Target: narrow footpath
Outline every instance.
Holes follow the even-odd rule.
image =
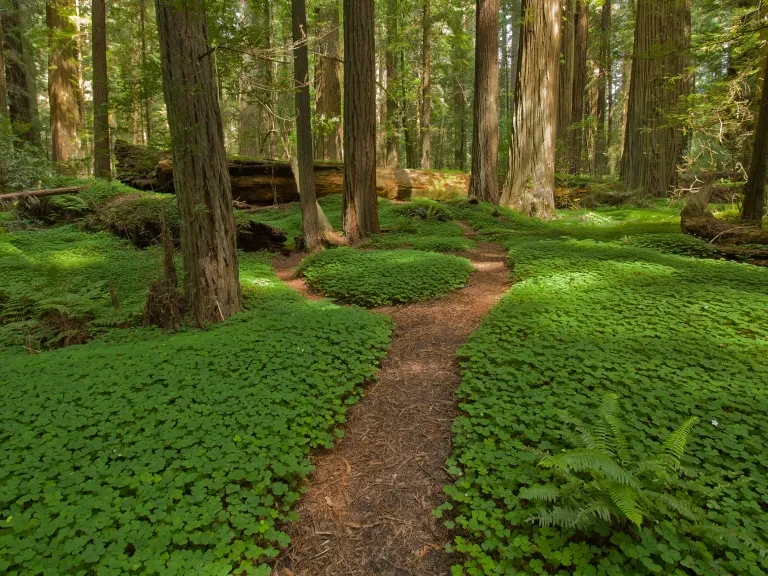
[[[444,500],[443,487],[450,479],[442,467],[451,450],[451,427],[456,414],[455,392],[461,380],[455,353],[510,285],[503,247],[496,244],[483,244],[461,256],[469,257],[476,269],[467,287],[440,299],[409,305],[381,307],[373,311],[391,315],[395,323],[391,348],[375,381],[366,389],[365,396],[348,411],[344,437],[331,450],[314,455],[315,472],[307,479],[307,491],[296,509],[301,519],[288,528],[293,543],[280,558],[273,576],[447,576],[453,559],[443,550],[450,537],[431,513]],[[278,276],[307,297],[313,297],[303,280],[295,278],[292,271],[299,262],[297,256],[275,260]]]

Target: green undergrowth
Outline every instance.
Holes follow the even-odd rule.
[[[699,248],[681,250],[689,241],[673,237],[679,225],[673,208],[661,206],[650,210],[616,209],[567,214],[550,223],[540,222],[482,205],[477,210],[461,202],[452,209],[475,226],[483,237],[499,240],[509,249],[509,261],[518,280],[460,351],[463,378],[458,394],[461,412],[454,426],[453,454],[447,465],[455,480],[447,489],[450,502],[438,512],[456,532],[452,547],[462,555],[463,563],[454,568],[454,574],[556,574],[560,575],[661,574],[768,574],[768,562],[749,541],[762,541],[768,532],[768,477],[764,460],[768,435],[768,271],[751,265],[670,254],[696,252]],[[617,393],[624,415],[620,424],[627,439],[630,462],[637,462],[690,417],[699,417],[682,460],[679,482],[669,492],[701,509],[710,530],[705,534],[681,514],[647,520],[639,528],[601,523],[587,529],[534,526],[530,521],[548,506],[523,499],[520,491],[553,482],[553,472],[537,466],[542,450],[557,454],[569,444],[561,413],[567,412],[590,423],[606,393]]]
[[[88,233],[72,224],[47,228],[36,228],[6,232],[0,227],[0,350],[12,348],[17,352],[52,348],[82,342],[111,329],[134,325],[139,322],[149,284],[159,275],[161,268],[161,252],[154,246],[142,251],[129,242],[104,231]],[[241,280],[246,307],[266,293],[273,297],[277,292],[286,297],[292,293],[275,278],[269,264],[269,257],[261,253],[241,253],[239,257]],[[184,263],[178,257],[177,266],[181,278]]]
[[[324,295],[346,303],[370,307],[392,304],[399,304],[431,299],[444,295],[465,285],[473,269],[468,260],[454,256],[414,250],[380,250],[374,251],[337,248],[310,256],[303,261],[299,269],[311,287]]]
[[[323,302],[310,303],[277,287],[275,275],[262,273],[256,262],[244,275],[244,285],[253,284],[263,297],[250,299],[252,309],[206,331],[190,330],[165,335],[150,329],[125,330],[87,344],[31,356],[11,356],[3,360],[0,384],[0,572],[9,575],[57,574],[270,575],[272,560],[290,540],[281,527],[297,518],[291,510],[300,497],[303,479],[311,469],[308,453],[314,448],[331,447],[345,418],[346,407],[358,399],[361,385],[372,377],[388,345],[391,323],[388,318]],[[277,290],[277,298],[267,297],[271,289]]]
[[[443,203],[427,200],[416,200],[403,204],[393,203],[385,199],[378,199],[378,211],[382,234],[373,236],[364,243],[363,247],[383,249],[404,248],[418,250],[443,252],[466,251],[474,247],[474,242],[464,236],[462,228],[454,221],[450,212]],[[300,206],[297,202],[263,209],[248,215],[252,220],[273,226],[284,232],[288,237],[287,247],[295,248],[294,239],[302,233]],[[342,223],[342,195],[331,195],[320,199],[319,203],[334,228],[340,231]]]

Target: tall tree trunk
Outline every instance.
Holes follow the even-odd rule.
[[[562,24],[559,51],[558,97],[557,101],[558,113],[556,127],[557,140],[561,147],[566,147],[568,140],[568,131],[572,123],[575,44],[575,4],[577,0],[560,0],[562,15],[561,20]],[[564,150],[563,157],[568,158],[567,150]]]
[[[373,0],[344,0],[344,50],[345,70],[344,93],[344,159],[343,230],[351,242],[380,231],[378,217],[376,185],[376,131],[374,5]]]
[[[2,39],[4,51],[7,96],[9,117],[14,127],[14,131],[21,139],[33,144],[39,144],[39,136],[34,126],[33,100],[34,96],[30,77],[25,56],[20,0],[11,0],[2,15],[3,32]]]
[[[757,126],[755,132],[755,138],[749,172],[749,177],[745,187],[745,195],[741,218],[742,222],[762,228],[762,221],[765,208],[766,186],[768,178],[768,59],[766,59],[763,75],[763,82]]]
[[[267,137],[269,156],[272,159],[277,159],[278,155],[278,138],[276,120],[277,97],[274,88],[274,66],[270,56],[270,60],[265,62],[264,77],[264,81],[268,91],[267,96]],[[265,16],[265,39],[264,46],[265,50],[270,51],[272,47],[272,0],[264,0],[263,5],[263,13]]]
[[[589,22],[589,13],[588,6],[585,0],[576,0],[574,19],[575,32],[573,72],[572,107],[570,117],[572,123],[578,126],[569,130],[567,140],[569,144],[568,156],[570,157],[570,171],[574,174],[580,173],[582,169],[582,157],[584,149],[585,132],[581,124],[583,120],[585,108],[586,78],[587,74],[587,57]]]
[[[305,0],[292,0],[292,31],[294,46],[294,70],[297,141],[298,176],[305,246],[308,251],[316,250],[320,243],[319,222],[315,186],[310,102],[307,18]]]
[[[140,52],[141,72],[140,77],[142,80],[142,85],[140,95],[142,102],[143,115],[144,123],[145,139],[148,145],[151,143],[152,130],[151,113],[151,107],[149,91],[144,82],[147,69],[147,44],[146,21],[146,0],[139,0],[140,36]]]
[[[3,41],[3,22],[0,18],[0,116],[6,116],[8,112],[7,89],[5,75],[5,61]]]
[[[105,0],[92,0],[92,47],[93,81],[94,133],[94,173],[97,178],[111,178],[108,81],[107,62],[106,13]]]
[[[315,103],[316,113],[323,121],[323,129],[319,130],[316,138],[318,144],[316,154],[319,159],[335,162],[340,162],[342,158],[342,145],[343,135],[341,121],[342,108],[341,103],[341,64],[339,60],[340,21],[338,4],[334,1],[319,8],[317,18],[318,26],[323,26],[323,34],[320,44],[322,56],[318,56],[315,73]]]
[[[611,110],[607,110],[607,96],[610,92],[611,54],[611,44],[610,40],[611,26],[611,0],[605,0],[601,12],[598,71],[597,102],[596,120],[597,125],[595,161],[595,171],[596,175],[608,174],[608,139],[611,131],[606,128],[606,111],[609,118]]]
[[[387,106],[386,145],[386,166],[396,168],[399,164],[399,131],[398,122],[402,122],[401,115],[395,95],[398,89],[398,67],[396,47],[398,36],[398,0],[387,0],[386,39],[386,102]]]
[[[625,185],[631,190],[640,190],[651,196],[663,196],[676,182],[676,167],[685,143],[683,129],[674,116],[682,112],[691,86],[688,74],[691,22],[691,0],[638,0],[624,149],[621,173]]]
[[[498,82],[498,48],[499,0],[477,0],[476,11],[475,83],[472,158],[472,166],[469,193],[470,197],[489,202],[498,202],[498,153],[499,131]]]
[[[79,150],[78,128],[81,124],[78,67],[77,28],[72,19],[75,9],[74,2],[70,0],[48,0],[46,7],[47,24],[50,36],[50,44],[48,82],[52,151],[51,158],[58,174],[76,175],[78,170],[73,161],[77,159]]]
[[[561,21],[560,0],[523,0],[522,8],[521,47],[520,61],[516,89],[515,123],[510,154],[510,164],[501,199],[502,204],[529,215],[551,217],[554,213],[554,183],[556,144],[558,69],[560,42],[560,28],[551,24]]]
[[[181,235],[185,274],[185,299],[198,325],[218,322],[240,311],[241,299],[231,187],[224,148],[223,129],[207,29],[204,0],[155,0],[161,55],[164,91],[170,129],[174,167],[174,186],[182,226]]]
[[[422,29],[422,42],[423,70],[421,92],[421,158],[420,167],[425,170],[431,169],[431,141],[430,137],[431,125],[431,27],[430,0],[423,0]]]

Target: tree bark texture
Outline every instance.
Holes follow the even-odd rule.
[[[572,123],[572,112],[575,46],[575,10],[576,0],[560,0],[562,13],[561,20],[561,36],[559,48],[558,114],[556,128],[558,142],[563,146],[567,144],[568,129]]]
[[[595,175],[608,174],[608,155],[610,131],[606,126],[607,100],[607,94],[610,94],[611,88],[610,82],[611,74],[611,0],[605,0],[601,12],[599,47],[597,102],[596,116],[597,126],[595,157]]]
[[[50,40],[48,83],[52,151],[51,156],[57,173],[75,176],[78,170],[74,163],[79,154],[78,128],[81,124],[80,105],[80,80],[78,76],[78,59],[77,28],[72,19],[75,9],[74,2],[70,0],[48,0],[46,6],[46,17]]]
[[[181,234],[185,273],[184,286],[187,305],[199,325],[218,322],[240,311],[241,299],[231,190],[224,147],[223,131],[203,0],[155,0],[161,55],[164,91],[173,150],[175,191],[182,227]]]
[[[386,167],[395,168],[399,167],[399,129],[398,124],[401,119],[396,97],[399,79],[396,48],[398,35],[398,0],[387,0],[386,39]]]
[[[294,45],[294,72],[297,140],[298,180],[301,202],[302,222],[306,250],[312,251],[320,245],[319,223],[315,189],[310,102],[307,20],[305,0],[292,0],[292,33]]]
[[[621,175],[628,189],[641,191],[650,196],[665,195],[676,182],[676,167],[685,146],[685,139],[680,122],[674,117],[685,111],[686,98],[692,86],[688,74],[691,22],[691,0],[638,0],[633,54]]]
[[[510,153],[510,164],[501,199],[501,203],[523,213],[544,218],[554,215],[554,176],[555,172],[558,78],[558,64],[560,45],[560,35],[561,9],[560,0],[523,0],[520,62],[516,88],[515,124]]]
[[[315,103],[316,113],[322,122],[322,128],[316,136],[317,146],[315,153],[318,159],[339,163],[342,159],[342,146],[343,136],[341,118],[342,114],[341,73],[341,64],[339,60],[340,27],[339,10],[338,5],[334,2],[329,4],[324,4],[318,11],[318,23],[323,26],[323,35],[320,41],[320,50],[323,55],[317,57],[315,73]]]
[[[111,178],[110,139],[109,126],[109,107],[107,62],[106,13],[105,0],[92,0],[92,48],[93,82],[94,134],[94,173],[97,178]]]
[[[5,76],[9,117],[14,127],[14,131],[21,139],[34,144],[39,143],[39,136],[33,128],[33,112],[31,83],[25,57],[25,50],[22,27],[22,20],[20,0],[11,0],[2,15],[2,40],[5,63]]]
[[[589,20],[589,12],[587,2],[583,0],[576,0],[574,19],[575,34],[574,47],[572,105],[570,116],[571,126],[567,129],[568,155],[570,162],[570,173],[577,174],[582,171],[582,157],[584,149],[585,132],[581,124],[585,113],[585,101],[587,70],[587,59]]]
[[[431,168],[431,25],[430,0],[423,0],[422,29],[422,46],[423,64],[421,94],[421,160],[420,165],[421,169],[428,170]]]
[[[376,128],[374,6],[373,0],[344,0],[344,44],[345,66],[344,97],[344,165],[343,202],[343,231],[351,242],[380,231],[378,216],[376,185]]]
[[[472,163],[469,196],[478,200],[497,203],[499,198],[498,183],[498,154],[499,132],[498,78],[499,74],[498,63],[499,0],[476,0],[476,29],[473,131],[472,154]]]
[[[745,186],[745,195],[741,218],[742,222],[762,228],[762,221],[765,209],[766,186],[768,178],[768,60],[767,58],[763,75],[763,83],[759,110],[748,180]]]

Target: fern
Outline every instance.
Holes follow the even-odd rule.
[[[585,472],[602,476],[619,484],[638,488],[639,484],[636,478],[613,459],[610,454],[599,449],[577,449],[577,450],[565,452],[561,454],[544,458],[538,465],[548,468],[556,467],[566,471]]]
[[[684,453],[687,442],[693,428],[700,420],[696,417],[691,417],[669,436],[663,445],[663,450],[667,457],[666,464],[668,469],[678,469],[680,465],[680,460]]]

